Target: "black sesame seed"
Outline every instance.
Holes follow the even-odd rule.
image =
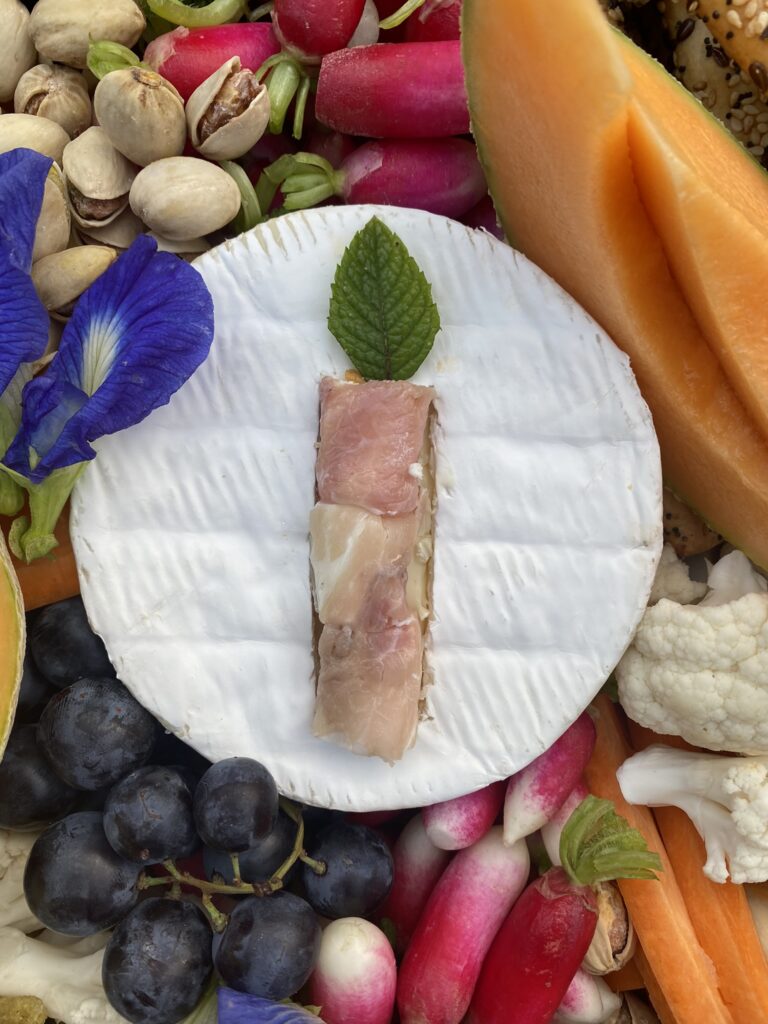
[[[695,19],[691,18],[688,18],[678,23],[676,31],[675,40],[678,44],[684,41],[691,36],[695,28]]]
[[[762,62],[754,62],[749,65],[749,74],[755,84],[763,94],[768,92],[768,69]]]

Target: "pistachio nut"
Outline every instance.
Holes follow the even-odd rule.
[[[103,128],[93,125],[66,146],[63,158],[63,169],[73,215],[77,224],[86,227],[101,227],[113,220],[127,207],[129,191],[137,171],[127,159],[112,146]]]
[[[192,145],[204,156],[215,160],[234,159],[243,155],[262,137],[269,123],[270,103],[266,86],[260,83],[253,71],[242,69],[239,57],[233,57],[197,87],[187,102],[186,115]]]
[[[12,98],[18,81],[23,74],[37,62],[37,56],[29,31],[30,13],[20,0],[0,0],[0,25],[2,29],[0,36],[0,103],[8,103]]]
[[[42,204],[36,227],[32,256],[33,262],[66,248],[70,239],[71,216],[62,174],[57,164],[53,164],[50,169],[45,184]]]
[[[144,232],[144,226],[131,210],[127,208],[113,220],[100,227],[78,225],[77,233],[82,244],[93,245],[106,245],[120,252],[127,250],[137,236]]]
[[[181,241],[209,234],[225,226],[235,217],[240,208],[241,200],[239,189],[232,178],[217,165],[192,157],[173,157],[154,162],[140,171],[131,187],[130,198],[131,209],[151,230],[173,241]]]
[[[158,251],[173,253],[188,261],[192,261],[196,257],[212,248],[212,242],[202,237],[194,238],[177,241],[169,239],[152,231],[147,233],[157,241]]]
[[[38,0],[31,13],[29,29],[34,45],[40,57],[81,69],[85,68],[88,49],[91,39],[107,39],[131,47],[138,40],[146,25],[145,19],[136,0]]]
[[[601,882],[594,886],[598,909],[598,921],[592,941],[583,962],[584,970],[596,975],[604,975],[622,968],[634,955],[636,944],[634,929],[618,887],[613,882]]]
[[[110,247],[92,245],[66,249],[48,256],[33,264],[31,272],[32,280],[41,301],[54,319],[61,320],[68,319],[78,298],[111,264],[117,257],[116,251]]]
[[[21,113],[0,116],[0,153],[20,147],[31,149],[50,157],[61,165],[63,151],[70,139],[66,131],[58,124],[44,117]]]
[[[39,64],[26,72],[19,80],[14,95],[14,112],[43,116],[57,123],[72,137],[82,133],[92,122],[92,109],[85,78],[80,72],[62,65]]]
[[[98,121],[114,146],[130,160],[142,167],[156,160],[181,154],[186,142],[186,122],[183,100],[173,85],[154,71],[139,66],[112,71],[99,82],[94,95],[94,110]]]

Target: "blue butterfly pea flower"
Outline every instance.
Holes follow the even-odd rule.
[[[322,1019],[300,1005],[293,1003],[282,1003],[221,987],[218,991],[218,1024],[323,1024]]]

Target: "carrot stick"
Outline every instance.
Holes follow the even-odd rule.
[[[679,1024],[678,1019],[673,1012],[658,982],[642,949],[638,948],[634,959],[652,1005],[662,1024]]]
[[[585,773],[591,793],[612,800],[618,813],[643,834],[650,850],[658,852],[663,868],[658,881],[620,880],[618,884],[644,952],[637,962],[647,986],[649,977],[656,981],[655,1004],[664,1024],[737,1024],[720,995],[713,966],[698,941],[679,886],[650,811],[644,807],[629,805],[624,801],[616,779],[616,770],[631,753],[617,709],[607,696],[601,695],[595,700],[597,737],[595,751]],[[646,961],[649,969],[648,978],[642,968]],[[665,1009],[666,1016],[659,1011],[659,1005]]]
[[[750,1024],[754,1021],[768,1021],[768,967],[756,930],[744,887],[727,882],[723,884],[714,883],[705,877],[701,869],[706,859],[704,844],[689,818],[677,807],[659,807],[654,813],[666,850],[673,867],[695,931],[700,944],[714,964],[722,997],[737,1024]],[[656,742],[665,742],[667,737],[660,737],[628,720],[628,734],[636,750],[641,750]]]
[[[80,591],[74,556],[69,537],[68,512],[67,507],[54,532],[60,544],[47,556],[28,565],[15,559],[13,562],[23,595],[25,608],[28,611],[73,596]],[[8,520],[1,520],[0,527],[7,536]]]
[[[636,962],[637,953],[631,960],[620,969],[604,975],[604,979],[614,992],[632,991],[646,987]]]

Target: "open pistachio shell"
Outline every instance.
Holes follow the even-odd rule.
[[[66,248],[70,237],[71,217],[63,176],[57,164],[53,164],[50,170],[45,185],[42,205],[36,228],[32,257],[33,262]]]
[[[37,59],[35,48],[29,33],[29,10],[18,0],[0,0],[0,99],[0,103],[6,103],[12,100],[17,83],[23,74],[34,65]]]
[[[73,215],[77,224],[86,227],[101,227],[116,219],[128,204],[128,194],[137,172],[135,167],[112,145],[103,128],[95,126],[88,129],[66,146],[63,158],[63,168]]]
[[[82,293],[105,271],[117,257],[116,250],[105,246],[80,246],[52,254],[32,265],[31,277],[41,301],[54,319],[67,320],[71,314],[73,305]]]
[[[212,159],[235,159],[243,155],[262,137],[269,123],[270,103],[266,86],[260,83],[253,72],[242,68],[239,57],[233,57],[210,76],[194,91],[187,102],[186,115],[192,145],[203,155]]]
[[[29,28],[33,43],[41,57],[81,69],[86,67],[88,48],[91,40],[109,40],[130,47],[138,40],[146,25],[145,19],[138,4],[130,0],[49,0],[38,0],[31,13]]]
[[[133,213],[130,209],[127,208],[113,220],[103,226],[98,227],[92,226],[88,227],[78,226],[78,236],[83,244],[92,245],[105,245],[122,252],[128,249],[137,236],[144,232],[144,225]]]
[[[625,905],[617,886],[610,882],[601,882],[594,887],[598,908],[598,921],[592,941],[583,962],[584,970],[596,975],[604,975],[622,968],[634,955],[636,947],[635,933]]]
[[[85,79],[81,73],[62,65],[39,64],[25,72],[18,82],[14,95],[14,108],[16,112],[43,116],[57,123],[72,137],[84,131],[92,122],[92,108]]]
[[[145,166],[156,160],[181,154],[186,141],[186,122],[183,100],[173,85],[154,71],[139,67],[132,67],[111,72],[100,81],[94,93],[94,111],[97,119],[115,148],[136,164]]]
[[[44,117],[21,113],[0,116],[0,153],[20,147],[31,149],[50,157],[61,164],[64,147],[70,142],[69,135],[60,125]]]
[[[188,157],[173,157],[154,162],[140,171],[131,187],[130,198],[131,209],[149,228],[172,241],[182,241],[199,237],[220,229],[231,221],[239,211],[241,203],[240,192],[233,179],[221,168],[204,160]]]

